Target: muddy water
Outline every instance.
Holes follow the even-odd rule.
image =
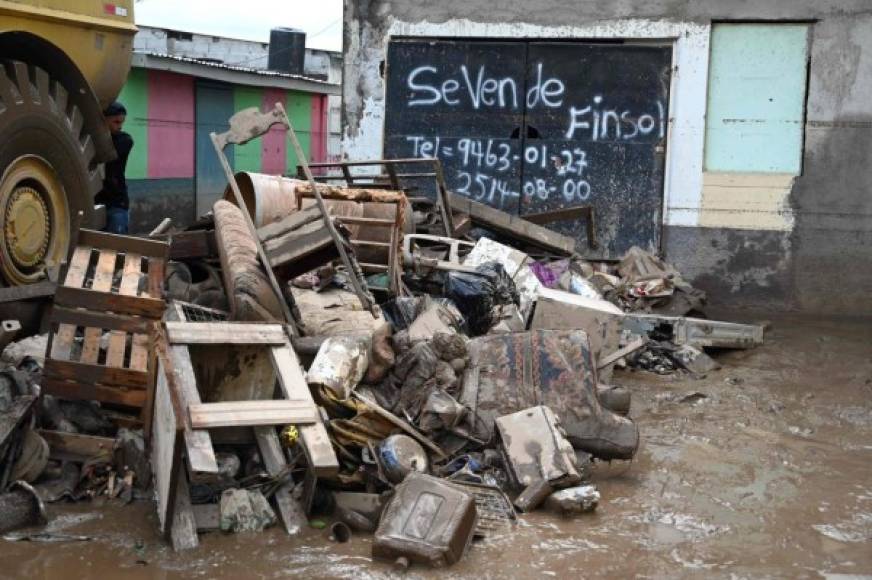
[[[723,368],[702,379],[659,377],[645,373],[618,373],[615,381],[633,387],[633,416],[639,421],[644,443],[634,463],[601,465],[595,475],[603,498],[597,513],[566,519],[540,512],[525,517],[512,533],[475,544],[466,559],[446,571],[413,568],[405,578],[650,577],[821,577],[872,575],[872,321],[777,318],[764,346],[753,351],[721,353]],[[330,544],[322,531],[310,529],[300,538],[289,538],[276,529],[252,535],[202,535],[199,549],[177,556],[155,534],[155,518],[147,502],[125,507],[102,507],[86,503],[62,509],[51,529],[94,536],[92,541],[49,544],[0,542],[0,578],[238,578],[242,577],[399,578],[388,565],[370,560],[371,537],[355,536],[349,544]]]

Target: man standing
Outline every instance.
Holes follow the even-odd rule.
[[[115,150],[117,155],[116,159],[105,164],[105,175],[102,189],[95,197],[95,203],[106,205],[106,224],[105,231],[117,234],[127,234],[129,221],[129,200],[125,174],[128,157],[134,144],[132,137],[121,129],[126,119],[126,108],[117,101],[110,104],[104,112],[105,123],[110,132]]]

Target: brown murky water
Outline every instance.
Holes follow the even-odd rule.
[[[432,571],[417,567],[402,576],[412,578],[629,577],[872,577],[872,321],[796,318],[777,318],[764,346],[752,351],[725,352],[718,357],[725,367],[703,379],[660,377],[646,373],[619,373],[615,381],[633,387],[633,412],[642,430],[643,446],[633,464],[602,465],[595,476],[604,500],[595,514],[565,519],[542,512],[523,517],[513,533],[475,544],[464,560],[448,570]],[[400,577],[387,565],[370,559],[371,537],[357,535],[346,545],[330,544],[322,531],[308,529],[302,537],[289,538],[277,529],[250,535],[202,535],[199,549],[178,556],[157,537],[151,504],[142,502],[123,508],[83,504],[60,509],[50,529],[95,536],[92,542],[44,544],[0,541],[0,577],[9,578],[238,578],[387,578]]]

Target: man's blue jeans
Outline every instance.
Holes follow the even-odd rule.
[[[129,219],[129,210],[127,209],[115,207],[106,208],[106,224],[104,231],[115,234],[120,234],[124,235],[128,233]]]

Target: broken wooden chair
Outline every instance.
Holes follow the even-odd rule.
[[[288,137],[304,169],[312,187],[324,224],[333,240],[337,252],[349,274],[349,280],[355,292],[365,309],[370,310],[374,316],[379,316],[379,308],[364,282],[362,272],[353,254],[347,250],[344,241],[336,229],[317,187],[294,129],[281,103],[276,103],[272,110],[262,113],[257,107],[248,108],[233,115],[229,121],[230,129],[222,134],[210,133],[211,139],[233,193],[236,204],[243,213],[249,232],[257,246],[258,256],[266,271],[270,283],[281,303],[286,322],[291,322],[293,319],[268,257],[261,242],[233,172],[224,151],[228,144],[244,144],[267,133],[273,125],[280,124],[286,128]]]
[[[305,522],[306,509],[291,494],[294,485],[289,476],[289,463],[276,432],[277,427],[297,425],[309,469],[304,488],[314,490],[316,478],[336,476],[339,465],[319,409],[313,400],[302,370],[284,328],[278,324],[218,322],[186,322],[182,310],[171,308],[168,312],[165,341],[158,372],[152,462],[155,473],[160,528],[172,541],[177,550],[196,546],[198,521],[190,502],[188,482],[202,474],[218,474],[218,466],[212,442],[219,430],[251,429],[267,471],[273,478],[287,477],[274,493],[279,516],[288,534],[297,533]],[[209,392],[209,402],[203,402],[202,377],[227,376],[215,366],[232,357],[234,348],[246,349],[240,358],[249,361],[251,374],[223,381],[222,392]],[[195,349],[221,346],[222,357],[196,355]],[[266,367],[256,360],[251,349],[259,350],[267,362]]]

